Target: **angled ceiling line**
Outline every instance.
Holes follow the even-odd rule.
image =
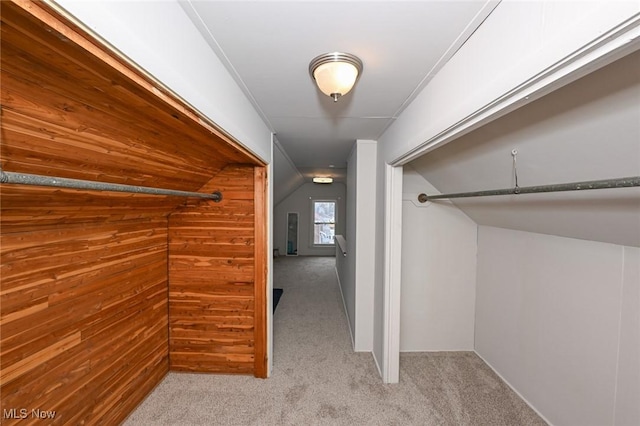
[[[289,187],[287,192],[283,193],[280,191],[276,192],[275,181],[274,182],[274,209],[276,208],[290,195],[307,182],[304,176],[290,158],[280,143],[275,134],[273,136],[273,143],[274,149],[277,149],[285,160],[291,167],[294,172],[294,178],[296,182],[294,185]],[[274,155],[274,167],[273,174],[275,177],[276,169],[278,168],[275,162],[276,160],[276,155]]]
[[[291,6],[295,1],[281,2],[277,5],[248,2],[203,2],[184,0],[183,5],[203,37],[221,60],[269,128],[278,135],[279,142],[302,174],[308,176],[303,166],[325,167],[329,164],[340,164],[352,143],[359,139],[376,139],[386,131],[435,73],[436,69],[463,44],[472,33],[474,24],[479,25],[479,16],[485,17],[498,4],[498,0],[483,0],[455,6],[444,4],[437,6],[427,4],[395,5],[390,2],[384,7],[367,9],[368,19],[358,24],[359,31],[353,35],[356,44],[369,53],[365,60],[370,62],[371,80],[362,80],[359,95],[331,108],[309,83],[309,77],[299,65],[314,55],[308,53],[323,44],[340,44],[341,40],[337,35],[326,36],[324,25],[314,22],[306,22],[301,18],[322,10],[322,16],[328,15],[326,8],[304,5]],[[407,49],[407,34],[414,41],[430,41],[415,64],[415,49]],[[351,4],[337,22],[342,22],[349,16],[362,16],[363,10]],[[391,51],[405,65],[399,73],[386,58]],[[385,22],[385,29],[393,32],[386,36],[377,23]],[[424,19],[433,19],[433,25],[426,29]],[[444,36],[430,40],[439,28]],[[283,45],[289,47],[285,53],[282,49]]]
[[[434,65],[426,74],[393,115],[392,120],[396,119],[435,76],[449,61],[457,52],[470,38],[495,9],[502,0],[487,0],[485,4],[471,20],[442,56],[438,59]]]
[[[470,21],[465,28],[433,66],[426,74],[391,117],[389,117],[389,121],[376,137],[376,141],[384,134],[400,115],[411,103],[436,75],[440,69],[444,67],[453,57],[458,51],[463,46],[490,15],[502,0],[487,0],[485,4],[482,8]]]
[[[395,165],[402,165],[438,148],[462,136],[532,102],[601,68],[630,53],[640,50],[640,12],[628,20],[604,33],[600,33],[596,38],[543,69],[484,105],[475,111],[431,137],[408,152],[395,158],[390,164]]]
[[[232,77],[246,96],[265,124],[272,133],[276,133],[274,127],[263,110],[260,106],[250,90],[237,71],[220,45],[215,38],[202,18],[193,5],[191,0],[187,0],[179,2],[185,12],[196,25],[200,33],[221,62],[229,72]]]
[[[275,148],[279,150],[282,155],[290,165],[295,172],[296,172],[298,176],[304,179],[304,175],[300,172],[298,168],[289,156],[286,151],[277,138],[275,133],[274,132],[273,143]]]

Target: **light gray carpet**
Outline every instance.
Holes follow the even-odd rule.
[[[274,286],[283,288],[284,292],[274,316],[274,370],[271,378],[264,380],[249,377],[178,373],[170,373],[127,420],[124,425],[438,425],[542,425],[546,424],[472,352],[401,354],[400,384],[383,385],[370,353],[353,353],[346,320],[334,270],[335,259],[328,257],[279,257],[274,260]]]

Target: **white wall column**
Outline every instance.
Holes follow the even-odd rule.
[[[402,193],[403,167],[394,167],[387,164],[385,168],[385,239],[384,249],[385,253],[384,266],[384,317],[382,374],[384,383],[397,383],[399,378],[400,331],[401,289],[401,259],[402,237]]]

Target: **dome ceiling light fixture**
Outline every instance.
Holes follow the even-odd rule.
[[[329,177],[314,177],[313,180],[314,183],[323,184],[330,184],[333,182],[333,178]]]
[[[361,60],[353,54],[338,52],[321,54],[313,59],[309,66],[309,73],[316,83],[321,92],[332,98],[336,102],[342,96],[346,94],[352,89],[362,72],[363,68],[363,64]]]

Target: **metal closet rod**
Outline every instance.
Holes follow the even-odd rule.
[[[433,195],[419,194],[418,201],[424,203],[431,200],[440,199],[445,199],[475,197],[507,195],[537,193],[571,191],[601,189],[607,189],[629,187],[636,187],[640,186],[640,176],[632,177],[568,183],[523,187],[492,190]]]
[[[85,180],[55,177],[31,174],[0,171],[0,183],[7,184],[18,184],[38,186],[45,186],[76,189],[133,193],[157,195],[170,196],[190,197],[206,199],[210,199],[219,202],[222,198],[222,194],[218,191],[211,193],[205,193],[139,186],[122,184],[109,183]]]

